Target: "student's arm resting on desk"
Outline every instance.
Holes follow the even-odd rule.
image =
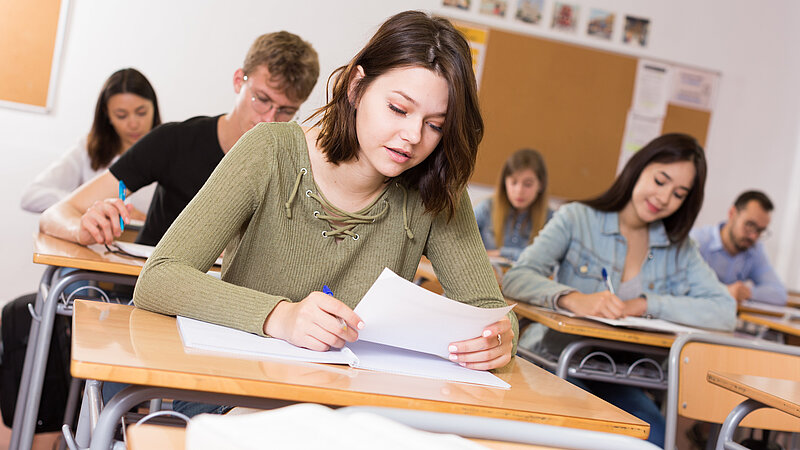
[[[751,299],[757,301],[782,306],[786,305],[788,295],[786,289],[780,280],[766,257],[761,244],[757,242],[754,254],[753,269],[747,277],[753,281],[754,285],[751,290]]]
[[[269,328],[271,336],[286,340],[296,345],[318,350],[356,340],[359,318],[346,306],[333,297],[314,291],[304,299],[291,299],[219,280],[205,273],[230,241],[247,225],[264,197],[270,180],[268,168],[276,163],[269,158],[276,152],[265,152],[258,149],[276,147],[272,133],[254,133],[252,129],[227,154],[203,187],[178,217],[161,240],[142,270],[134,292],[135,306],[164,314],[184,316],[239,329],[264,336]],[[315,318],[325,323],[317,324],[335,332],[315,341],[306,332]],[[274,331],[271,327],[274,318],[283,326]],[[348,326],[343,329],[334,315],[343,318]],[[317,328],[310,333],[322,332]],[[277,215],[283,211],[273,211]]]
[[[118,180],[107,170],[102,173],[79,188],[67,197],[44,211],[39,220],[40,232],[84,245],[99,243],[109,243],[121,234],[119,220],[120,214],[126,223],[130,220],[130,213],[133,205],[126,205],[118,198]]]
[[[487,308],[494,308],[506,306],[481,240],[466,191],[461,193],[454,217],[448,222],[446,213],[439,214],[433,221],[424,252],[430,261],[447,297],[478,307]],[[505,319],[488,327],[489,335],[457,343],[458,361],[466,363],[466,367],[483,370],[502,366],[510,360],[511,355],[515,352],[518,335],[518,325],[516,315],[511,310]],[[498,346],[498,332],[501,336],[501,345]],[[494,359],[496,364],[489,365]]]
[[[725,286],[719,282],[715,274],[702,257],[698,250],[694,241],[687,239],[679,250],[679,255],[682,259],[681,266],[676,269],[685,271],[686,277],[685,284],[681,281],[677,286],[680,292],[674,292],[673,295],[645,292],[647,303],[647,314],[654,317],[687,325],[720,330],[732,331],[736,323],[736,302],[729,294]]]

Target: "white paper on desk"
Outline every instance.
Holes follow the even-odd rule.
[[[248,357],[272,357],[296,361],[322,363],[345,364],[358,368],[392,373],[484,385],[507,389],[511,386],[489,372],[468,369],[437,356],[364,341],[347,344],[344,348],[320,352],[298,347],[279,339],[262,337],[243,331],[179,316],[177,322],[183,345],[189,348]]]
[[[320,352],[298,347],[280,339],[263,337],[224,326],[179,316],[177,322],[181,338],[185,347],[210,351],[247,356],[274,357],[298,361],[343,364],[352,364],[356,362],[356,356],[348,349],[335,349],[325,352]]]
[[[147,245],[120,241],[116,241],[113,243],[123,251],[131,255],[138,257],[147,259],[151,256],[154,251],[155,247]],[[221,266],[222,264],[222,259],[221,257],[216,260],[214,264]]]
[[[365,328],[359,331],[359,339],[436,355],[447,359],[449,355],[448,347],[450,343],[479,337],[485,328],[503,318],[513,306],[507,306],[499,308],[480,308],[449,299],[421,287],[397,275],[386,267],[354,310],[365,323]]]
[[[764,303],[751,300],[745,300],[741,302],[741,306],[746,307],[763,312],[768,313],[778,314],[782,316],[790,318],[795,317],[800,317],[800,309],[787,306],[782,306]]]
[[[593,316],[588,316],[587,318],[611,325],[616,326],[620,326],[645,330],[672,333],[676,334],[681,333],[702,332],[706,331],[701,329],[677,324],[672,322],[660,319],[651,319],[640,317],[630,316],[620,319],[611,319]]]

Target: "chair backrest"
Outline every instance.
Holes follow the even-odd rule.
[[[733,408],[746,398],[706,381],[709,368],[718,371],[800,381],[800,356],[781,354],[766,351],[697,342],[691,342],[684,346],[680,354],[680,375],[678,406],[678,414],[688,418],[710,422],[722,423]],[[742,426],[753,428],[800,432],[800,420],[788,414],[771,408],[756,411],[748,415],[742,422]]]
[[[743,401],[746,397],[731,392],[707,381],[708,370],[770,377],[800,381],[800,347],[783,345],[759,340],[737,338],[721,334],[693,333],[679,336],[671,347],[669,358],[665,448],[674,449],[678,415],[698,420],[721,423],[734,407]],[[742,422],[742,426],[785,431],[800,431],[800,421],[783,412],[772,409],[766,409],[753,412]]]

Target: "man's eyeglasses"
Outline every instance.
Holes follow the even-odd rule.
[[[274,101],[265,94],[261,93],[257,94],[253,91],[250,85],[248,83],[248,89],[252,95],[251,96],[251,102],[254,109],[258,114],[265,114],[271,111],[277,106]],[[288,106],[280,106],[276,108],[275,117],[276,121],[290,121],[297,113],[297,108]],[[243,80],[247,81],[248,77],[245,75]]]
[[[743,226],[745,232],[749,235],[754,235],[763,239],[768,238],[771,234],[770,230],[766,228],[761,228],[755,223],[751,221],[746,221]]]

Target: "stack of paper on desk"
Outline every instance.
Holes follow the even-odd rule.
[[[179,329],[185,347],[251,356],[275,357],[299,361],[346,364],[354,367],[410,375],[508,388],[507,384],[489,372],[466,369],[448,360],[448,347],[450,343],[480,336],[485,327],[503,318],[513,306],[492,309],[478,308],[445,298],[418,286],[400,277],[386,268],[354,309],[367,326],[359,332],[359,341],[347,344],[343,349],[319,352],[297,347],[282,340],[262,337],[225,327],[178,316]]]
[[[650,331],[673,333],[705,332],[705,330],[698,328],[682,325],[672,322],[660,319],[650,319],[642,317],[633,316],[629,316],[619,319],[612,319],[595,316],[580,316],[568,311],[563,310],[559,310],[558,313],[572,317],[576,317],[594,320],[614,326],[627,327]]]

